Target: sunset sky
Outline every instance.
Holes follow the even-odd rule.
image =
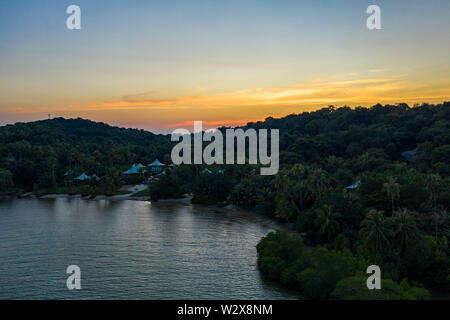
[[[116,125],[165,132],[178,127],[192,127],[192,120],[202,120],[210,126],[237,125],[271,116],[275,117],[312,110],[329,105],[371,106],[376,103],[438,103],[450,99],[450,0],[415,1],[315,0],[238,1],[220,0],[211,1],[77,0],[2,0],[0,15],[0,124],[37,120],[52,117],[81,117]],[[366,26],[366,9],[371,3],[381,6],[382,30],[368,30]],[[81,7],[81,30],[67,30],[66,25],[66,7],[74,3]]]

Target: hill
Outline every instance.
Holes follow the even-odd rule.
[[[280,129],[280,161],[282,169],[298,163],[333,169],[333,162],[345,161],[347,165],[334,168],[342,182],[350,185],[357,175],[367,171],[377,169],[396,161],[407,161],[421,172],[435,172],[446,178],[450,175],[449,161],[450,157],[450,102],[437,105],[424,105],[411,108],[405,104],[395,105],[376,105],[371,108],[341,108],[329,107],[317,111],[291,115],[278,119],[268,118],[264,121],[248,124],[242,128],[275,128]],[[34,187],[47,188],[62,183],[64,173],[68,170],[105,175],[108,169],[124,170],[136,162],[152,162],[156,158],[169,163],[171,145],[169,136],[157,135],[147,131],[115,127],[105,124],[82,119],[71,119],[55,118],[55,119],[9,125],[0,128],[0,167],[11,172],[14,186],[29,190]],[[407,160],[405,156],[404,152],[410,152],[410,156]]]
[[[381,268],[388,290],[370,296],[374,298],[422,299],[431,296],[426,289],[440,290],[448,294],[450,262],[449,240],[450,236],[449,208],[450,204],[450,102],[441,104],[410,107],[406,105],[376,105],[370,108],[329,107],[314,112],[291,115],[278,119],[268,118],[264,121],[247,124],[244,128],[280,129],[280,171],[274,176],[260,176],[256,165],[211,165],[207,171],[204,165],[180,165],[169,170],[149,187],[149,196],[154,200],[177,197],[185,193],[193,193],[192,202],[223,205],[230,204],[249,210],[258,211],[293,224],[300,235],[270,234],[258,244],[259,266],[264,276],[300,291],[302,295],[316,299],[335,297],[367,298],[365,283],[366,266],[376,264]],[[149,163],[158,158],[170,163],[171,143],[169,137],[140,130],[119,128],[86,120],[60,118],[0,127],[0,193],[28,190],[44,193],[114,194],[125,181],[121,172],[135,162]],[[63,174],[68,170],[98,175],[100,179],[77,184]],[[303,242],[316,249],[303,248]]]
[[[165,155],[170,154],[171,147],[169,137],[162,135],[158,135],[142,130],[119,128],[100,123],[82,119],[71,119],[55,118],[55,119],[9,125],[0,128],[0,168],[6,169],[11,172],[14,186],[28,190],[32,188],[47,188],[62,184],[64,174],[68,169],[78,173],[84,172],[101,176],[108,174],[114,176],[121,170],[136,162],[152,162],[156,158],[163,159]]]

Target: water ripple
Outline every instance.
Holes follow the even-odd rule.
[[[0,299],[265,299],[296,298],[289,293],[262,280],[256,266],[256,253],[255,246],[259,239],[272,229],[273,223],[261,217],[235,212],[224,212],[183,204],[137,202],[131,201],[101,202],[78,199],[49,199],[43,200],[24,199],[20,200],[1,200],[0,205]],[[66,287],[66,267],[73,264],[81,267],[82,289],[70,291]]]

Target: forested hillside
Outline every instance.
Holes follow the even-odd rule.
[[[261,176],[257,165],[181,165],[167,171],[149,187],[149,196],[154,200],[177,197],[190,192],[195,203],[226,205],[232,204],[244,209],[261,212],[295,225],[297,235],[272,234],[263,239],[258,246],[258,265],[265,276],[300,291],[305,297],[318,299],[337,298],[341,299],[372,298],[420,299],[430,297],[429,289],[450,293],[450,255],[448,243],[450,232],[450,102],[441,104],[410,107],[406,105],[377,105],[370,108],[325,108],[314,112],[288,116],[280,119],[267,118],[264,122],[250,123],[244,128],[280,129],[280,170],[276,176]],[[124,182],[121,172],[132,164],[140,162],[147,164],[157,158],[170,164],[171,138],[139,130],[118,128],[81,119],[54,119],[0,127],[0,193],[47,189],[54,193],[59,188],[84,188],[83,193],[112,193]],[[365,267],[373,264],[380,265],[387,291],[367,293],[365,285]],[[77,187],[63,175],[69,170],[99,175],[100,179]]]
[[[441,105],[424,105],[419,107],[411,108],[404,104],[396,106],[386,105],[377,105],[370,108],[325,108],[315,112],[289,116],[279,119],[268,118],[265,122],[249,123],[246,127],[261,128],[280,128],[280,137],[281,162],[285,164],[306,163],[326,165],[330,156],[353,160],[352,165],[356,166],[355,171],[370,170],[381,164],[393,161],[403,161],[402,152],[419,147],[418,156],[414,162],[420,162],[420,169],[424,171],[429,170],[448,176],[450,172],[447,164],[450,154],[450,103],[445,103]]]
[[[409,185],[401,190],[402,196],[395,200],[398,205],[418,208],[431,195],[426,190],[427,178],[439,176],[441,185],[448,182],[450,171],[449,161],[450,157],[450,102],[439,105],[425,105],[411,108],[406,105],[386,106],[377,105],[371,108],[325,108],[315,112],[292,115],[279,119],[267,118],[264,122],[250,123],[245,128],[272,128],[280,130],[280,172],[275,177],[263,177],[251,166],[212,166],[213,173],[225,168],[224,174],[208,176],[200,180],[210,179],[209,184],[219,183],[223,180],[232,184],[220,187],[218,194],[214,194],[216,188],[201,188],[194,194],[213,203],[228,199],[242,207],[251,209],[275,197],[275,189],[279,190],[286,189],[276,213],[280,218],[291,219],[296,217],[300,209],[308,208],[314,201],[317,195],[331,189],[341,190],[345,187],[356,184],[355,192],[368,192],[364,200],[366,204],[381,209],[391,209],[391,200],[381,188],[391,175],[395,179],[395,183]],[[197,183],[192,175],[199,176],[203,166],[181,166],[172,173],[180,172],[181,181],[174,183],[180,190],[186,182],[188,190],[196,189]],[[448,207],[450,201],[444,193],[440,198]],[[166,176],[165,180],[175,179],[176,174]],[[168,190],[168,194],[159,196],[172,196]],[[289,192],[293,193],[291,198]]]
[[[9,125],[0,128],[0,191],[5,191],[13,189],[35,190],[65,185],[64,174],[71,169],[75,175],[84,172],[106,178],[100,182],[114,189],[122,171],[128,168],[131,164],[139,162],[150,163],[156,158],[163,159],[164,155],[170,154],[171,146],[167,136],[158,135],[142,130],[128,129],[113,127],[103,123],[99,123],[81,119],[70,119],[56,118],[56,119]]]
[[[314,112],[288,116],[281,119],[269,118],[262,122],[248,124],[247,128],[275,128],[280,130],[280,147],[281,169],[276,176],[261,176],[254,166],[212,166],[208,172],[200,166],[180,166],[171,171],[151,187],[150,193],[153,199],[178,196],[186,192],[193,192],[193,202],[206,203],[230,203],[243,208],[266,213],[280,219],[295,223],[296,229],[301,235],[272,234],[263,239],[258,246],[259,266],[265,276],[284,285],[295,288],[306,298],[319,299],[424,299],[432,297],[426,289],[450,292],[450,255],[448,243],[450,232],[449,208],[450,204],[450,102],[439,105],[425,105],[411,108],[406,105],[390,106],[377,105],[371,108],[327,108]],[[374,264],[380,266],[383,280],[383,291],[368,291],[366,285],[366,267]]]

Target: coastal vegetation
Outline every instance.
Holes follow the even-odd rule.
[[[264,121],[247,124],[243,129],[280,129],[280,170],[275,176],[260,176],[259,165],[181,165],[168,169],[150,184],[147,194],[153,200],[182,197],[185,193],[192,194],[193,203],[224,206],[231,205],[265,214],[289,223],[296,230],[291,234],[280,232],[268,234],[258,245],[258,265],[264,277],[296,290],[304,297],[314,299],[429,299],[432,292],[450,293],[450,252],[448,244],[450,233],[449,209],[450,205],[450,102],[436,105],[376,105],[370,108],[329,107],[313,112],[290,115],[280,119],[268,118]],[[154,134],[141,130],[118,128],[85,120],[60,118],[0,127],[0,193],[6,194],[29,191],[55,193],[115,194],[122,184],[139,183],[140,177],[124,177],[122,172],[135,162],[149,163],[157,158],[169,164],[172,145],[168,136]],[[367,266],[376,264],[382,269],[382,290],[366,290]],[[64,174],[69,172],[95,174],[100,178],[78,184]]]
[[[208,204],[232,204],[244,209],[262,212],[295,225],[296,234],[290,235],[279,233],[269,235],[258,244],[258,264],[265,277],[297,290],[306,298],[319,299],[429,299],[432,292],[450,293],[450,253],[448,243],[450,232],[449,208],[450,204],[450,103],[438,105],[424,105],[411,108],[404,104],[351,109],[330,107],[315,112],[289,116],[281,119],[268,118],[265,122],[249,123],[245,128],[280,128],[280,172],[274,176],[260,176],[256,165],[234,166],[210,166],[207,172],[202,166],[179,166],[154,184],[150,193],[152,198],[171,197],[184,193],[194,193],[193,201]],[[379,265],[382,271],[382,290],[366,290],[366,268],[370,265]],[[171,184],[172,189],[164,187]]]
[[[121,174],[132,164],[139,162],[149,163],[157,158],[164,159],[164,155],[170,155],[171,143],[166,136],[158,135],[142,130],[118,128],[104,124],[82,119],[71,119],[55,118],[55,119],[26,123],[20,123],[0,127],[0,193],[34,192],[38,194],[46,193],[93,194],[116,194],[121,185],[126,184],[140,183],[142,179],[138,177],[127,177]],[[88,180],[82,183],[74,181],[74,178],[83,173],[90,175],[95,175],[99,178]]]

